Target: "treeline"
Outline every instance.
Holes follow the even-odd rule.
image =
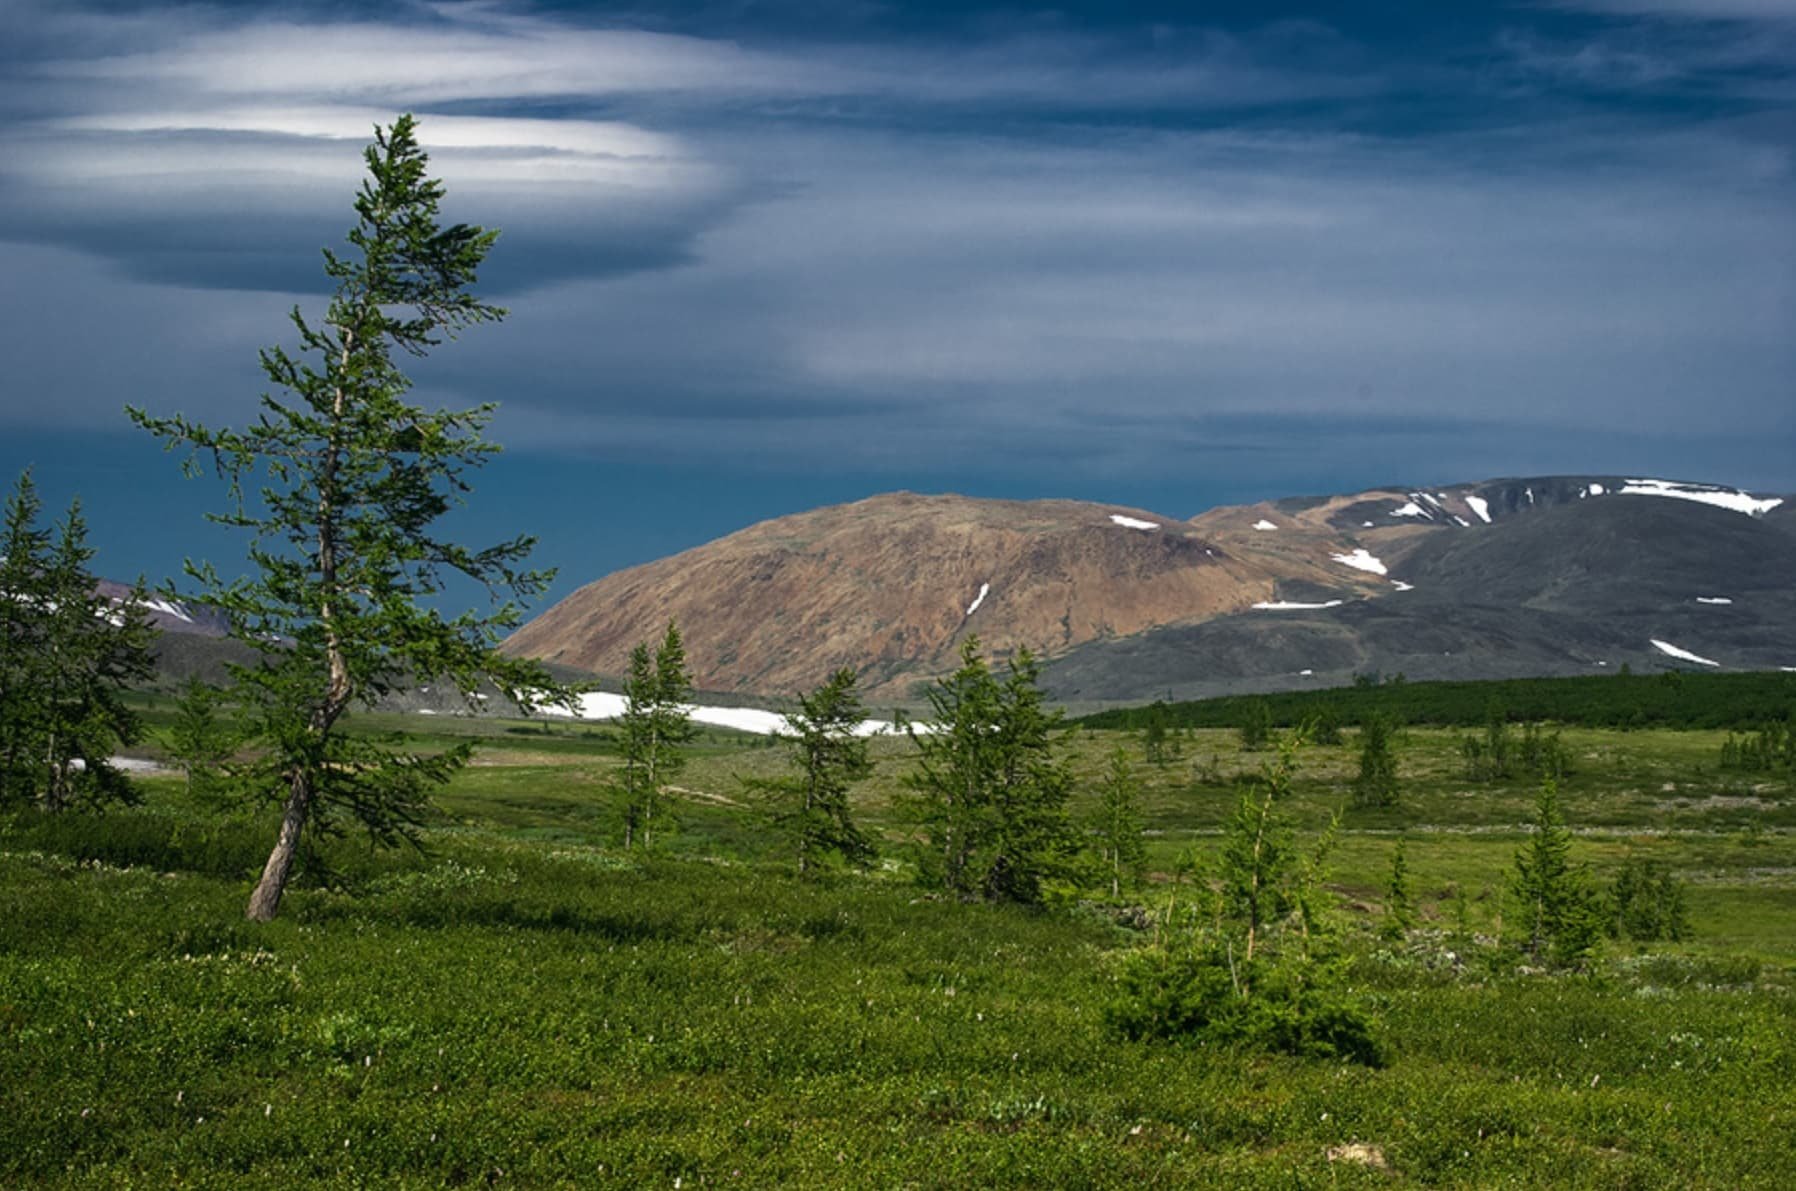
[[[1537,721],[1602,728],[1747,729],[1790,718],[1796,710],[1796,674],[1773,672],[1720,674],[1673,671],[1652,675],[1615,674],[1602,676],[1441,682],[1367,681],[1343,688],[1218,698],[1107,710],[1073,721],[1088,728],[1146,730],[1156,723],[1166,728],[1234,728],[1266,714],[1275,726],[1292,727],[1327,719],[1352,723],[1377,715],[1405,724],[1482,728],[1497,705],[1512,722]]]

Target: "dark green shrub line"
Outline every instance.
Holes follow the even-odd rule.
[[[1358,722],[1375,713],[1406,724],[1483,728],[1494,703],[1513,722],[1541,721],[1589,727],[1751,730],[1789,719],[1796,707],[1796,674],[1776,672],[1717,674],[1669,672],[1656,675],[1615,674],[1589,677],[1520,679],[1470,682],[1407,682],[1250,696],[1239,696],[1107,710],[1073,721],[1088,728],[1145,730],[1151,717],[1165,728],[1228,728],[1257,730],[1266,712],[1277,727],[1293,727],[1320,720]]]

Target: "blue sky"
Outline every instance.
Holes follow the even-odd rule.
[[[1519,3],[925,5],[845,2],[181,4],[0,0],[0,475],[33,463],[53,500],[83,495],[108,574],[164,576],[188,553],[230,564],[237,547],[197,520],[218,498],[123,424],[126,401],[225,423],[249,417],[261,390],[255,350],[286,335],[285,309],[320,302],[319,248],[342,237],[370,125],[413,110],[455,217],[502,228],[484,288],[513,311],[418,367],[419,395],[441,403],[501,402],[493,434],[510,449],[490,470],[463,522],[470,537],[536,532],[564,591],[605,571],[693,545],[766,516],[898,488],[1111,501],[1184,517],[1216,503],[1395,482],[1427,484],[1553,471],[1638,472],[1796,492],[1796,0],[1571,0]]]

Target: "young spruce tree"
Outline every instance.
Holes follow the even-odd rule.
[[[276,915],[303,837],[355,820],[380,844],[412,838],[428,796],[467,761],[466,745],[431,756],[342,733],[341,718],[354,704],[421,679],[453,684],[469,697],[486,681],[527,711],[562,693],[539,664],[497,654],[496,642],[522,615],[513,598],[540,595],[551,574],[523,568],[534,541],[524,536],[476,550],[444,539],[435,525],[469,489],[467,475],[499,450],[482,436],[494,408],[432,409],[412,403],[398,356],[419,356],[466,328],[504,315],[469,291],[498,232],[438,220],[443,186],[430,176],[409,114],[373,135],[346,253],[325,250],[325,271],[336,288],[320,323],[292,310],[298,354],[276,345],[261,352],[262,371],[282,396],[264,395],[257,419],[242,429],[206,427],[180,414],[160,418],[132,408],[134,422],[188,455],[189,474],[205,458],[228,483],[233,507],[212,519],[248,532],[252,575],[226,582],[210,564],[186,568],[205,600],[229,614],[233,637],[259,651],[258,663],[233,669],[237,698],[249,709],[266,752],[255,783],[283,804],[279,834],[245,912],[256,921]],[[456,575],[485,587],[498,607],[446,616],[428,603]]]

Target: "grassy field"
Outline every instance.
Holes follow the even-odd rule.
[[[266,820],[210,818],[186,803],[178,777],[149,779],[145,807],[104,817],[0,819],[0,1184],[702,1185],[1041,1186],[1792,1186],[1796,1175],[1796,796],[1787,783],[1717,768],[1722,732],[1566,730],[1575,769],[1562,788],[1578,856],[1603,880],[1629,855],[1655,858],[1687,882],[1695,939],[1646,947],[1610,942],[1591,972],[1532,973],[1492,942],[1535,783],[1466,781],[1455,730],[1408,728],[1400,735],[1401,808],[1348,814],[1332,877],[1355,988],[1371,1003],[1389,1060],[1382,1069],[1113,1039],[1101,1024],[1121,957],[1145,942],[1105,900],[1069,892],[1048,912],[944,903],[912,883],[898,799],[911,748],[885,739],[856,805],[886,846],[879,869],[801,882],[742,780],[779,771],[781,752],[742,735],[707,732],[680,780],[681,829],[653,857],[621,852],[618,811],[604,783],[615,759],[604,727],[368,716],[360,728],[478,740],[477,760],[443,796],[424,851],[375,854],[349,840],[326,848],[331,877],[294,890],[276,923],[244,923],[241,904],[273,832]],[[1141,770],[1149,783],[1150,880],[1132,899],[1153,908],[1178,891],[1167,877],[1185,851],[1213,849],[1238,779],[1263,763],[1222,728],[1178,734],[1179,757]],[[1304,750],[1292,811],[1311,830],[1342,806],[1355,764],[1350,745]],[[1423,926],[1400,945],[1372,933],[1397,834],[1404,834]],[[1110,749],[1142,747],[1124,732],[1081,731],[1070,738],[1083,805]]]

